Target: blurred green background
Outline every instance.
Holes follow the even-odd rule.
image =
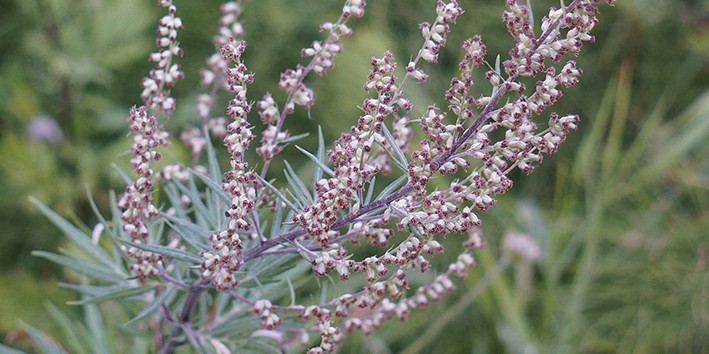
[[[470,353],[709,353],[709,144],[709,3],[702,0],[627,0],[602,10],[594,44],[587,44],[577,60],[584,73],[580,84],[567,91],[555,111],[578,114],[583,118],[580,129],[530,176],[514,175],[515,187],[482,217],[487,248],[476,254],[479,265],[454,293],[402,323],[391,321],[373,336],[352,335],[342,352],[365,353],[431,352]],[[72,313],[79,310],[63,305],[74,294],[56,287],[57,281],[71,276],[54,265],[29,255],[35,249],[56,250],[62,246],[61,234],[27,202],[30,194],[71,219],[92,226],[95,221],[88,202],[89,192],[102,210],[107,210],[108,191],[123,189],[112,163],[128,171],[126,115],[130,106],[139,104],[140,81],[152,65],[145,58],[153,48],[155,22],[162,14],[150,0],[0,0],[0,251],[0,336],[6,344],[22,344],[21,320],[58,335],[62,330],[46,319],[45,303],[52,303]],[[365,17],[351,22],[355,35],[345,41],[345,52],[336,59],[336,69],[323,78],[308,79],[317,94],[311,113],[299,111],[287,124],[292,134],[312,133],[298,145],[313,147],[318,124],[330,142],[355,121],[364,93],[361,88],[369,68],[368,59],[390,49],[402,67],[421,45],[418,22],[432,20],[434,0],[371,0]],[[302,61],[298,50],[319,37],[318,25],[337,16],[341,3],[328,0],[290,1],[263,0],[247,2],[242,21],[249,46],[244,60],[257,77],[248,94],[253,101],[269,90],[278,100],[284,97],[277,87],[278,73]],[[463,0],[459,3],[466,11],[454,27],[438,66],[424,66],[432,76],[428,84],[408,86],[416,115],[432,102],[443,108],[442,94],[457,68],[462,40],[476,33],[482,34],[491,63],[499,52],[504,61],[511,42],[500,19],[504,1]],[[175,1],[186,28],[178,35],[186,54],[180,61],[188,77],[173,89],[179,108],[167,128],[176,136],[194,120],[194,98],[200,92],[198,71],[213,48],[211,40],[219,14],[217,2]],[[544,256],[536,262],[500,262],[502,236],[509,231],[525,232],[538,242]],[[166,153],[166,162],[187,158],[187,152],[174,143]],[[283,155],[295,166],[307,164],[307,159],[291,148]],[[533,0],[537,20],[543,16],[546,7],[558,2]],[[479,94],[490,89],[480,80]],[[452,245],[460,242],[453,235],[446,241]],[[275,163],[271,172],[283,169]]]

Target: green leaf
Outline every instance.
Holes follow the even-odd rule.
[[[292,202],[288,199],[275,187],[270,183],[264,179],[259,176],[258,176],[262,183],[273,192],[277,195],[279,199],[280,199],[293,210],[299,210],[299,208],[295,206],[293,202]]]
[[[305,185],[292,168],[288,162],[284,160],[284,162],[286,169],[284,172],[286,178],[291,188],[302,205],[307,205],[314,204],[313,198],[310,194],[310,192]]]
[[[387,141],[393,153],[394,153],[393,160],[402,171],[406,172],[409,162],[406,156],[403,152],[399,147],[385,124],[382,125],[382,130]]]
[[[699,96],[692,105],[683,112],[678,119],[683,122],[682,126],[675,128],[677,132],[664,141],[665,148],[659,149],[659,151],[643,168],[639,170],[636,177],[639,181],[652,180],[653,177],[678,164],[682,157],[687,155],[693,150],[699,147],[705,146],[709,132],[709,119],[706,118],[709,114],[709,91],[706,91],[703,95]]]
[[[250,262],[248,268],[244,270],[246,274],[242,279],[240,286],[247,288],[257,287],[260,291],[259,296],[273,298],[279,298],[288,296],[289,292],[288,282],[295,278],[294,287],[297,289],[301,288],[303,284],[311,280],[307,277],[301,276],[305,273],[310,272],[311,266],[309,262],[302,262],[302,258],[297,254],[283,254],[285,255],[270,256],[265,258],[261,258],[256,262]]]
[[[206,249],[208,246],[206,235],[210,235],[210,231],[190,221],[189,219],[181,218],[170,215],[163,214],[163,216],[171,227],[181,238],[183,240],[189,244],[198,251]]]
[[[30,198],[31,202],[40,209],[41,212],[65,234],[72,242],[89,255],[96,260],[116,270],[118,269],[112,261],[111,256],[107,253],[102,248],[91,241],[91,237],[87,235],[36,199]]]
[[[172,183],[176,188],[190,199],[191,203],[196,215],[200,217],[204,221],[209,224],[216,226],[217,221],[215,218],[215,214],[212,209],[212,205],[205,204],[202,200],[200,193],[194,183],[191,183],[191,188],[186,187],[181,183]],[[222,190],[224,197],[229,197]],[[203,175],[202,174],[202,177],[209,178]],[[229,203],[231,202],[231,198],[229,198]]]
[[[297,210],[300,210],[304,208],[306,204],[305,204],[298,198],[287,188],[286,188],[285,192],[291,197],[292,197],[297,206]]]
[[[125,184],[128,185],[132,184],[133,182],[132,178],[125,173],[119,166],[115,164],[111,164],[111,165],[118,174]]]
[[[36,345],[40,348],[43,353],[48,354],[66,354],[65,350],[51,338],[42,332],[26,323],[22,323],[22,325],[28,333]]]
[[[73,258],[43,251],[33,251],[32,255],[47,259],[51,261],[66,267],[72,269],[78,273],[100,281],[116,283],[120,283],[125,281],[125,277],[121,274],[118,274],[111,269],[100,264],[91,262],[78,258]]]
[[[394,192],[408,179],[408,175],[402,175],[382,190],[377,197],[376,200],[380,200],[387,197],[389,195]]]
[[[218,326],[211,327],[203,331],[204,334],[217,338],[226,336],[234,338],[244,338],[251,334],[255,330],[259,328],[259,320],[254,318],[250,313],[237,313]]]
[[[106,329],[98,307],[95,303],[89,303],[84,306],[85,321],[92,336],[90,336],[92,349],[98,353],[109,353],[106,336]]]
[[[107,224],[105,217],[101,214],[96,204],[90,189],[88,187],[87,189],[87,193],[89,202],[92,210],[97,218],[99,222],[105,225]]]
[[[165,184],[165,193],[169,201],[170,209],[174,214],[177,218],[188,218],[186,209],[182,206],[181,199],[181,195],[175,185],[175,182],[171,181]],[[168,213],[162,213],[166,215]]]
[[[365,204],[369,204],[371,201],[376,184],[376,176],[374,176],[369,182],[369,187],[364,202]]]
[[[118,299],[122,299],[139,295],[157,288],[158,285],[152,284],[137,287],[133,287],[128,285],[123,289],[114,292],[99,296],[92,297],[88,297],[81,300],[71,301],[66,302],[71,305],[82,305],[101,302]]]
[[[74,290],[82,294],[90,296],[99,296],[114,292],[125,288],[127,284],[107,285],[90,285],[80,284],[62,283],[58,283],[61,287]]]
[[[212,144],[208,129],[205,127],[204,132],[206,143],[206,147],[208,167],[209,174],[212,180],[217,181],[224,177],[223,176],[216,154],[214,147]],[[218,189],[221,190],[221,188]]]
[[[92,353],[91,349],[85,346],[86,341],[81,334],[76,333],[82,331],[81,325],[77,324],[58,308],[54,305],[50,303],[46,303],[45,306],[49,314],[54,320],[62,331],[64,340],[64,346],[71,350],[71,352],[77,354]]]
[[[191,169],[187,169],[191,174],[199,179],[206,184],[209,189],[215,192],[218,196],[226,205],[230,205],[232,199],[227,192],[223,190],[221,185],[213,179],[198,172]]]
[[[224,292],[218,292],[214,300],[214,307],[213,305],[215,319],[216,318],[229,316],[224,314],[229,310],[229,306],[234,304],[233,299],[230,295]]]
[[[251,349],[254,350],[254,353],[271,354],[276,354],[283,353],[281,349],[274,345],[275,341],[272,340],[269,342],[266,341],[257,337],[250,337],[247,342],[244,349],[247,350]]]
[[[26,354],[28,353],[18,350],[17,350],[8,346],[6,346],[2,344],[0,344],[0,353],[7,354]]]
[[[272,219],[272,222],[270,230],[270,238],[274,238],[275,237],[279,234],[281,233],[281,228],[283,220],[283,208],[281,203],[276,203],[276,210]]]
[[[231,203],[232,196],[222,189],[221,183],[217,183],[220,188],[215,189],[208,187],[203,194],[204,196],[204,201],[198,197],[195,201],[197,203],[201,206],[205,206],[195,211],[195,222],[200,225],[208,229],[223,229],[227,219],[224,214],[224,210],[226,210]],[[193,176],[191,176],[189,181],[191,190],[193,190],[195,195],[201,195]],[[224,202],[224,197],[229,198],[228,202]]]
[[[116,263],[122,262],[124,256],[124,252],[120,249],[120,245],[118,241],[125,238],[126,236],[125,232],[122,229],[122,221],[120,218],[121,213],[117,205],[117,197],[115,192],[111,191],[109,195],[109,205],[111,209],[112,219],[110,230],[111,230],[110,235],[112,238],[112,254]]]
[[[324,164],[325,160],[325,148],[324,137],[322,131],[322,127],[318,125],[318,148],[316,153],[317,155],[317,160]],[[315,191],[316,184],[322,177],[323,169],[320,164],[316,164],[313,174],[313,181],[312,190]]]
[[[137,243],[126,241],[121,241],[124,243],[131,246],[144,250],[163,255],[169,258],[182,261],[193,264],[198,264],[201,262],[201,258],[189,252],[178,249],[160,245],[152,244],[147,244]]]
[[[125,324],[128,325],[132,324],[142,319],[156,311],[162,304],[170,302],[177,288],[172,287],[168,287],[165,291],[160,292],[150,303],[145,306],[141,312]]]
[[[285,144],[299,140],[306,137],[310,135],[310,133],[302,133],[304,134],[294,135],[296,136],[291,136],[285,139],[280,142],[281,144]]]
[[[332,177],[334,176],[334,171],[327,166],[325,165],[323,161],[321,161],[311,153],[304,149],[296,145],[295,147],[313,161],[327,174]]]

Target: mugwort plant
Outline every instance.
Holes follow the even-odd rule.
[[[479,217],[513,186],[509,174],[516,169],[528,175],[576,129],[579,116],[549,111],[565,90],[577,84],[582,73],[574,60],[586,42],[591,42],[601,0],[575,0],[551,8],[536,27],[529,4],[508,0],[502,19],[515,44],[503,60],[491,60],[482,37],[476,34],[463,42],[458,74],[442,94],[446,107],[407,99],[407,87],[427,83],[427,66],[436,64],[456,21],[464,20],[464,11],[456,1],[437,0],[430,22],[420,23],[422,45],[409,62],[399,62],[389,51],[373,59],[362,89],[368,93],[352,126],[327,148],[321,131],[316,152],[298,148],[314,165],[313,180],[306,183],[286,161],[285,183],[266,179],[272,162],[295,137],[286,130],[286,120],[298,109],[308,109],[316,103],[316,93],[305,82],[306,77],[327,75],[343,50],[343,39],[354,34],[350,22],[365,15],[365,0],[346,0],[338,19],[320,25],[323,37],[300,51],[308,63],[283,71],[277,86],[287,97],[279,103],[269,92],[259,99],[249,96],[249,87],[257,77],[242,57],[248,49],[239,19],[248,6],[239,1],[223,3],[215,43],[219,51],[208,58],[201,74],[203,90],[196,103],[197,124],[183,132],[181,139],[192,151],[192,161],[156,169],[161,149],[171,141],[164,128],[177,105],[169,90],[185,76],[178,62],[183,53],[177,39],[183,24],[171,0],[157,1],[168,12],[159,21],[156,44],[159,49],[148,57],[156,65],[142,81],[142,106],[130,108],[128,120],[133,141],[130,160],[135,178],[123,173],[128,185],[113,203],[113,218],[102,220],[88,236],[40,204],[41,208],[84,253],[80,255],[37,254],[59,262],[92,280],[72,287],[84,294],[79,304],[116,300],[143,303],[130,322],[146,333],[156,352],[171,353],[183,346],[192,346],[202,352],[224,353],[248,347],[277,352],[310,346],[309,353],[332,353],[351,331],[373,332],[387,319],[405,320],[414,309],[426,306],[454,290],[456,281],[475,266],[474,250],[483,246]],[[444,251],[443,236],[462,242],[459,253],[445,269],[434,269],[431,259]],[[474,70],[481,70],[493,89],[489,94],[474,91]],[[522,255],[539,252],[525,238],[507,247]],[[228,155],[227,171],[222,172],[213,138],[222,141]],[[444,188],[432,188],[430,181],[445,175],[452,181]],[[230,97],[225,110],[215,104],[225,91]],[[422,116],[410,116],[413,105],[426,107]],[[263,125],[259,138],[253,131],[257,115]],[[112,242],[99,242],[103,234]],[[427,278],[414,273],[436,274]]]

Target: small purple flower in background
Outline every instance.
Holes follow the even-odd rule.
[[[37,140],[43,140],[53,145],[59,145],[64,139],[64,134],[60,127],[51,116],[35,116],[26,126],[25,133],[30,139]]]
[[[503,247],[506,252],[513,256],[518,256],[525,260],[534,261],[541,257],[541,250],[535,241],[527,234],[515,231],[510,231],[504,236]]]

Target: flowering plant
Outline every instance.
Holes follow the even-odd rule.
[[[320,25],[325,38],[300,51],[310,62],[282,72],[278,86],[287,96],[280,104],[268,93],[256,102],[249,101],[248,88],[256,78],[242,58],[247,48],[239,18],[244,5],[239,1],[222,4],[219,30],[214,40],[220,51],[208,58],[201,82],[206,92],[197,98],[198,127],[188,129],[180,136],[193,153],[189,166],[174,163],[156,172],[156,163],[170,138],[163,128],[177,106],[169,91],[184,75],[177,61],[184,54],[176,38],[183,25],[171,0],[157,2],[169,12],[159,20],[157,50],[149,59],[157,65],[142,82],[144,105],[131,108],[129,120],[133,140],[131,160],[136,179],[124,175],[128,185],[114,203],[112,221],[102,218],[89,237],[40,204],[41,208],[88,257],[37,252],[96,281],[96,285],[73,285],[83,296],[80,305],[121,298],[145,303],[131,321],[151,333],[156,351],[169,354],[187,343],[202,351],[222,353],[254,345],[277,352],[316,341],[309,353],[332,352],[350,331],[374,332],[386,319],[406,319],[411,311],[454,291],[454,278],[463,278],[475,264],[473,250],[482,246],[478,214],[495,204],[495,198],[511,188],[510,171],[531,172],[544,156],[553,153],[577,125],[579,116],[545,112],[562,96],[562,90],[576,85],[582,72],[566,54],[578,55],[597,21],[599,0],[576,0],[559,8],[551,8],[537,29],[529,6],[509,0],[502,18],[515,43],[507,60],[490,63],[481,35],[464,40],[460,71],[443,95],[448,107],[443,110],[430,103],[421,117],[408,116],[414,104],[406,95],[406,85],[426,83],[425,62],[436,64],[449,32],[464,11],[456,1],[437,1],[432,22],[420,24],[424,44],[397,76],[397,62],[390,52],[371,59],[371,69],[363,88],[369,95],[360,106],[362,112],[353,126],[327,149],[321,132],[316,153],[299,148],[314,164],[313,181],[307,184],[286,162],[286,185],[267,180],[270,165],[285,146],[303,136],[292,136],[285,128],[287,118],[299,108],[308,109],[314,105],[316,94],[304,83],[307,76],[328,74],[343,49],[343,39],[353,34],[349,21],[366,13],[364,0],[346,0],[338,20]],[[458,257],[443,270],[434,270],[430,259],[444,251],[442,236],[463,235]],[[256,152],[260,172],[249,161],[255,133],[248,117],[254,105],[264,126]],[[474,70],[483,67],[492,92],[473,94]],[[227,172],[222,172],[211,137],[221,138],[229,155]],[[310,275],[328,278],[335,292],[322,283],[318,300],[302,291],[314,288]],[[218,116],[214,105],[221,90],[230,94],[225,116]],[[457,178],[444,188],[433,189],[428,181],[447,175]],[[518,245],[512,237],[508,248],[522,256],[536,253]],[[104,233],[112,239],[109,252],[99,244]],[[427,273],[438,272],[425,283],[414,273]],[[391,182],[384,186],[376,177],[386,175]],[[165,207],[155,202],[158,194],[166,198]],[[356,245],[369,243],[366,254]]]

